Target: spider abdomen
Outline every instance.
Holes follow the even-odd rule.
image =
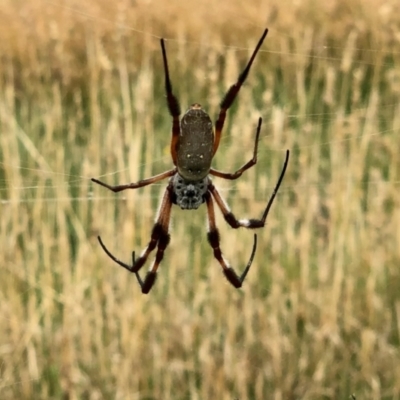
[[[205,178],[209,172],[213,155],[214,135],[212,122],[209,116],[202,108],[199,104],[193,104],[183,116],[181,122],[181,129],[177,149],[177,167],[180,175],[187,181],[199,181]]]
[[[181,209],[185,210],[196,209],[205,202],[205,195],[208,189],[209,178],[207,177],[199,181],[188,181],[178,174],[175,174],[171,179],[174,196],[173,202],[178,205]]]

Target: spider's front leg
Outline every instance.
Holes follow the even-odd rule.
[[[209,227],[208,240],[213,249],[215,258],[218,260],[226,277],[233,286],[237,288],[241,287],[251,265],[255,254],[257,243],[257,236],[254,234],[254,243],[250,259],[242,275],[238,276],[223,257],[220,247],[220,242],[219,233],[215,221],[215,217],[213,199],[214,198],[222,212],[225,219],[232,228],[246,227],[247,228],[260,228],[264,226],[270,209],[285,174],[289,159],[289,152],[287,150],[284,165],[279,178],[272,195],[260,219],[238,220],[231,211],[211,181],[208,183],[208,191],[206,195],[206,200],[208,211]],[[256,161],[254,158],[234,174],[230,174],[220,173],[221,178],[227,176],[227,179],[235,179],[245,170],[247,165],[254,165]],[[258,137],[259,131],[261,124],[261,119],[257,131],[256,144]],[[255,146],[255,155],[257,149]]]
[[[220,239],[219,232],[216,226],[214,207],[213,200],[209,192],[205,195],[206,201],[208,214],[209,228],[208,236],[208,240],[210,244],[213,249],[214,256],[220,264],[223,270],[224,275],[232,285],[236,288],[240,288],[242,285],[248,273],[254,258],[256,250],[257,244],[257,237],[258,236],[254,235],[254,244],[252,250],[251,256],[243,273],[239,276],[235,271],[224,258],[220,246]]]
[[[135,273],[133,270],[134,265],[135,267],[135,251],[132,252],[132,266],[130,266],[121,261],[114,256],[107,248],[104,244],[100,236],[97,236],[98,240],[102,248],[107,255],[115,262],[130,272],[134,273],[136,277],[141,288],[143,288],[144,283],[139,274],[137,271]]]
[[[210,183],[208,188],[210,192],[214,198],[218,206],[223,214],[225,220],[231,227],[236,229],[240,227],[250,228],[251,229],[264,227],[268,214],[278,191],[284,177],[287,167],[289,159],[289,150],[286,150],[286,156],[285,161],[280,175],[278,181],[270,198],[265,209],[261,218],[259,219],[246,219],[238,220],[231,211],[214,185]]]
[[[135,273],[137,279],[141,287],[142,293],[147,294],[151,289],[156,279],[157,274],[157,270],[163,258],[164,252],[170,241],[169,226],[172,204],[172,189],[171,185],[168,185],[163,197],[156,222],[152,230],[150,242],[139,258],[135,259],[135,252],[132,253],[132,265],[129,265],[116,258],[105,246],[100,237],[98,239],[101,246],[107,255],[115,262],[132,273]],[[140,269],[146,262],[150,254],[157,246],[157,250],[154,262],[147,274],[143,281],[138,272]]]

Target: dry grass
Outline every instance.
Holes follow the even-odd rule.
[[[400,141],[400,9],[397,1],[337,1],[325,6],[309,2],[272,1],[256,4],[170,1],[166,7],[153,2],[105,1],[64,2],[3,0],[0,4],[0,188],[1,203],[0,238],[2,257],[0,287],[0,399],[347,399],[354,392],[358,399],[400,399]],[[214,166],[231,171],[251,157],[256,122],[260,114],[264,119],[258,165],[235,183],[216,180],[237,216],[259,216],[279,174],[286,147],[292,150],[289,170],[266,226],[259,234],[257,257],[242,291],[228,286],[206,242],[204,208],[191,213],[174,209],[173,236],[155,286],[149,296],[142,295],[134,278],[115,266],[102,252],[95,238],[100,233],[113,252],[128,261],[131,249],[139,250],[146,245],[163,184],[115,196],[90,182],[90,176],[117,182],[133,181],[167,169],[172,165],[168,153],[170,124],[165,103],[158,37],[166,36],[174,86],[183,107],[198,100],[215,116],[222,93],[233,81],[266,24],[271,31],[232,112]],[[219,218],[224,253],[238,271],[244,267],[252,245],[252,233],[245,230],[233,231]]]

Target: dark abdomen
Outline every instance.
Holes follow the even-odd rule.
[[[186,180],[191,181],[197,181],[205,178],[208,174],[210,169],[213,151],[214,135],[212,122],[208,114],[203,110],[199,104],[193,104],[181,119],[181,130],[177,148],[177,166],[179,174]]]

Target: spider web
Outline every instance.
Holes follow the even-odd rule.
[[[48,204],[73,201],[78,203],[117,201],[124,202],[131,197],[122,192],[117,196],[105,190],[90,190],[87,196],[74,196],[70,189],[88,185],[92,177],[106,180],[129,173],[129,167],[122,169],[106,172],[100,170],[97,176],[88,176],[70,174],[51,166],[51,161],[46,160],[35,150],[35,146],[33,142],[28,151],[37,161],[38,168],[32,168],[22,162],[10,165],[0,162],[0,168],[29,171],[43,177],[48,177],[49,183],[43,189],[51,189],[52,195],[35,196],[31,198],[23,195],[9,197],[10,190],[14,192],[29,192],[33,190],[38,194],[43,187],[32,182],[22,181],[16,182],[12,179],[0,180],[0,203],[2,207],[14,204],[43,203]],[[296,146],[295,152],[300,152],[309,148],[329,149],[333,151],[342,144],[347,142],[370,139],[392,133],[400,128],[374,130],[368,133],[354,132],[341,139],[329,139],[318,144],[312,143],[306,145]],[[299,183],[290,183],[286,176],[273,207],[279,213],[285,212],[280,205],[280,199],[290,196],[296,191],[314,187],[322,188],[327,182],[320,180],[306,179]],[[282,114],[282,122],[312,119],[317,118],[326,121],[336,120],[337,112],[320,113]],[[171,167],[171,159],[169,153],[145,163],[137,163],[140,170],[146,167],[158,173]],[[244,191],[239,188],[240,182],[233,182],[225,183],[218,181],[220,191],[226,196],[240,192],[241,198],[254,199],[254,193]],[[63,7],[72,13],[98,23],[115,24],[114,21],[101,20],[75,7],[63,6],[57,3],[45,0],[43,4],[56,7]],[[272,153],[274,158],[278,154],[283,156],[286,147],[269,145],[267,149],[261,145],[258,156],[259,160],[269,157]],[[162,189],[166,181],[152,185],[158,190],[150,190],[141,195],[140,201],[149,200],[158,201]],[[387,185],[398,189],[400,180],[390,180],[384,181],[379,178],[368,178],[362,178],[362,184],[375,185]],[[262,143],[267,143],[273,136],[269,132],[273,122],[264,119],[262,139]],[[325,46],[320,49],[314,49],[315,55],[310,56],[308,52],[302,56],[321,59],[330,59],[325,55],[330,48]],[[138,30],[131,26],[121,25],[121,28],[129,30],[138,35],[147,35],[157,40],[161,38],[150,32]],[[182,43],[192,48],[199,44],[195,41],[172,38],[168,38],[168,44]],[[223,135],[220,146],[220,150],[227,150],[232,144],[232,136]],[[268,54],[292,57],[299,55],[289,52],[268,50]],[[399,109],[399,102],[380,104],[380,108]],[[0,379],[0,391],[8,386],[21,384],[21,382],[8,382]],[[254,50],[251,48],[226,45],[226,49],[235,50]],[[24,136],[24,143],[29,142],[28,136],[17,126],[16,131],[18,135]],[[238,167],[247,161],[247,156],[230,165]],[[275,184],[273,178],[270,184],[265,185],[268,193],[272,190]],[[182,272],[176,279],[189,279],[186,272]],[[371,63],[361,60],[356,62],[362,66],[367,66]],[[354,110],[362,113],[367,113],[367,107]],[[174,56],[174,46],[169,49],[171,60]],[[252,148],[251,143],[246,150],[246,154],[251,154]],[[364,49],[362,51],[378,52],[379,49]],[[198,237],[199,242],[206,241],[205,237]],[[251,24],[251,22],[238,15],[246,23]],[[209,42],[207,46],[213,49],[213,43]],[[347,179],[343,178],[343,186],[347,184]],[[249,125],[248,134],[253,134]],[[247,179],[245,174],[241,179]],[[247,87],[252,84],[247,82]],[[138,201],[137,207],[141,207]]]

